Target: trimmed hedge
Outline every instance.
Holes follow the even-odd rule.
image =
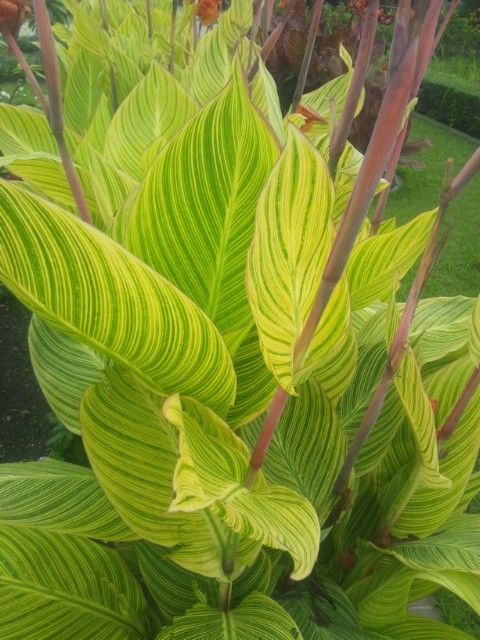
[[[457,87],[431,79],[425,79],[422,85],[416,110],[421,113],[435,120],[475,137],[480,138],[480,94],[472,93]]]

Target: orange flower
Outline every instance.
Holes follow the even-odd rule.
[[[22,0],[0,0],[0,28],[8,29],[9,31],[16,32],[20,26],[30,15],[30,9],[27,3]]]
[[[196,10],[196,14],[199,18],[201,22],[202,26],[208,27],[218,20],[219,14],[219,6],[220,0],[199,0],[197,6]]]
[[[306,105],[299,105],[299,106],[296,112],[305,118],[304,122],[300,129],[306,134],[312,127],[314,123],[326,124],[326,120],[319,115],[315,110],[310,107]]]

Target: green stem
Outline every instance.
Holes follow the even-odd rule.
[[[219,609],[225,613],[229,611],[231,598],[232,586],[232,582],[219,582],[219,594],[218,601]]]

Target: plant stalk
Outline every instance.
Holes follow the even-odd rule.
[[[62,101],[62,94],[59,69],[54,40],[45,0],[33,0],[33,5],[45,77],[49,100],[49,120],[51,129],[56,141],[67,179],[79,213],[82,220],[88,224],[92,222],[80,182],[68,151],[64,136],[64,123]]]
[[[254,14],[252,26],[249,43],[248,59],[247,68],[249,69],[252,64],[254,45],[258,32],[263,6],[262,2],[259,2],[258,6]]]
[[[219,582],[219,609],[224,613],[228,612],[230,605],[232,586],[232,582]]]
[[[314,0],[312,16],[307,38],[306,46],[297,82],[292,101],[291,112],[293,113],[298,109],[304,90],[312,56],[315,42],[319,26],[324,3],[324,0]]]
[[[355,115],[356,110],[367,75],[373,48],[378,19],[379,0],[371,0],[368,6],[362,29],[362,32],[352,78],[338,126],[336,126],[331,139],[329,151],[330,174],[335,175],[338,162],[344,150]]]
[[[435,38],[435,31],[440,16],[441,2],[434,0],[427,6],[419,8],[419,13],[425,12],[425,19],[421,27],[418,21],[418,16],[411,26],[413,31],[420,30],[420,38],[417,59],[417,65],[414,80],[412,84],[411,98],[417,97],[421,83],[439,40]],[[391,183],[394,177],[398,164],[405,139],[409,130],[408,122],[405,127],[399,132],[396,144],[388,163],[384,178],[389,182],[389,186],[380,194],[372,220],[371,235],[375,235],[381,223],[391,190]],[[392,45],[390,58],[391,68],[394,68],[404,42],[407,25],[407,13],[411,7],[411,2],[405,2],[403,7],[399,6],[398,12],[402,8],[402,13],[398,14],[394,39]]]
[[[19,65],[24,73],[39,103],[48,120],[49,117],[49,105],[34,74],[17,42],[9,28],[2,28],[1,31],[10,50],[17,60]]]
[[[390,349],[388,362],[381,380],[375,391],[358,431],[351,445],[334,486],[334,490],[337,495],[341,496],[347,491],[349,478],[359,454],[371,431],[382,409],[388,388],[408,348],[408,336],[412,320],[422,292],[443,247],[443,243],[439,239],[441,226],[449,205],[453,199],[468,182],[480,169],[480,147],[471,157],[456,177],[452,181],[452,160],[448,160],[436,219],[429,240],[423,254],[413,283],[409,291],[399,325],[395,333]]]
[[[412,12],[412,5],[411,0],[400,0],[396,13],[394,34],[390,50],[389,65],[389,75],[391,76],[397,68],[408,46],[409,36],[409,30]]]
[[[449,438],[453,433],[464,411],[480,384],[480,366],[477,366],[472,373],[467,383],[449,415],[440,429],[437,433],[437,441],[440,442]]]
[[[177,0],[172,0],[171,26],[170,33],[170,54],[168,64],[168,69],[170,73],[173,73],[174,60],[175,54],[176,26],[177,10]]]
[[[148,36],[150,43],[153,41],[153,29],[152,8],[152,0],[146,0],[146,12],[147,22]]]
[[[440,26],[435,37],[434,45],[434,49],[436,49],[450,21],[458,7],[460,0],[452,0],[450,4],[449,8]]]

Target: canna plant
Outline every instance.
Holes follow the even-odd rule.
[[[212,28],[204,23],[207,7],[177,2],[133,3],[123,1],[65,3],[73,17],[71,24],[55,28],[56,53],[42,0],[33,0],[49,95],[45,110],[0,105],[0,161],[17,179],[0,181],[0,279],[33,312],[29,340],[32,363],[41,388],[60,422],[82,438],[91,469],[51,459],[0,465],[0,639],[35,639],[278,640],[332,638],[379,640],[467,639],[468,633],[410,614],[410,603],[445,586],[479,612],[480,520],[466,509],[480,489],[480,476],[474,470],[480,442],[480,301],[464,297],[419,299],[442,245],[441,226],[450,202],[480,168],[479,151],[455,176],[449,163],[438,204],[401,227],[391,218],[372,227],[367,215],[373,195],[389,191],[383,175],[405,130],[438,15],[427,13],[396,46],[396,62],[365,158],[347,140],[352,121],[361,106],[368,56],[354,67],[345,49],[339,50],[348,72],[311,93],[298,86],[299,105],[282,119],[275,87],[252,36],[270,4],[233,0]],[[420,261],[406,303],[394,300],[399,282]]]

